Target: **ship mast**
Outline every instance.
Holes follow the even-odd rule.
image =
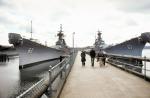
[[[101,37],[101,33],[102,35],[101,31],[98,30],[98,39],[96,40],[100,41],[102,38]]]
[[[58,42],[57,40],[56,45],[60,45],[62,47],[66,46],[65,40],[63,39],[64,35],[62,32],[63,32],[62,28],[62,24],[60,24],[60,30],[59,30],[57,35],[58,37]]]
[[[30,31],[31,35],[31,38],[30,38],[32,41],[32,19],[31,21],[31,33]]]
[[[59,39],[59,40],[63,40],[64,34],[61,32],[63,32],[62,29],[62,24],[60,24],[60,31],[58,31],[59,33],[57,35]]]

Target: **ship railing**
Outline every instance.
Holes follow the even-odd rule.
[[[63,60],[57,64],[53,66],[49,66],[49,74],[50,75],[46,76],[40,80],[35,84],[28,89],[18,96],[15,98],[38,98],[42,96],[44,94],[48,96],[50,98],[57,98],[59,95],[61,91],[69,73],[70,72],[73,65],[73,64],[75,57],[76,56],[70,55],[66,56],[65,56]]]
[[[150,66],[150,65],[146,64],[150,62],[150,59],[145,56],[143,57],[129,56],[125,55],[111,54],[106,54],[107,59],[108,58],[107,62],[120,68],[132,73],[145,79],[146,80],[150,80],[150,75],[148,75],[146,74],[148,73],[150,74],[150,69],[147,69],[147,66]],[[138,60],[142,62],[143,63],[138,63],[134,64],[122,61],[119,59],[131,60],[135,60],[139,61]]]

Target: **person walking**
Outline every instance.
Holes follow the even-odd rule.
[[[101,52],[98,52],[97,55],[97,62],[99,62],[99,66],[101,67],[103,65],[102,62]]]
[[[100,54],[99,52],[96,56],[97,60],[98,63],[100,60]]]
[[[86,56],[85,51],[82,51],[81,54],[81,58],[82,66],[85,66]]]
[[[102,61],[104,66],[105,66],[106,58],[105,54],[103,52],[102,57]]]
[[[106,56],[103,51],[102,51],[98,53],[98,55],[100,58],[100,62],[103,62],[101,63],[100,64],[100,68],[102,65],[105,66]]]
[[[94,66],[94,61],[96,54],[94,49],[92,47],[92,50],[90,52],[91,60],[91,64],[93,68]]]
[[[82,51],[81,54],[81,61],[83,66],[85,66],[86,56],[86,55],[84,51]]]

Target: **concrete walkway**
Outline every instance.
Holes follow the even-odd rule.
[[[60,98],[150,98],[150,82],[145,81],[145,80],[138,77],[127,72],[123,71],[108,64],[106,64],[106,66],[100,68],[98,63],[96,62],[94,67],[91,67],[90,57],[87,55],[86,59],[87,59],[85,67],[82,67],[80,59],[80,51],[76,59],[73,67],[69,75],[66,83],[64,87],[60,96]]]

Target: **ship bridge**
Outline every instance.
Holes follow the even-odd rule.
[[[62,61],[58,64],[54,66],[50,66],[49,71],[49,75],[39,81],[26,91],[18,96],[17,98],[40,98],[38,97],[45,98],[150,98],[150,83],[146,74],[147,70],[146,72],[145,70],[143,75],[135,73],[129,69],[129,71],[126,66],[117,65],[116,66],[114,62],[110,64],[108,61],[105,66],[100,66],[103,64],[100,62],[96,62],[96,59],[94,67],[91,66],[91,61],[90,57],[86,54],[86,62],[85,66],[82,66],[80,55],[80,52],[77,53],[75,52],[72,57],[68,56]],[[148,59],[144,59],[143,62],[149,61]],[[139,58],[137,59],[141,59],[143,58]],[[130,59],[132,58],[131,56]]]

